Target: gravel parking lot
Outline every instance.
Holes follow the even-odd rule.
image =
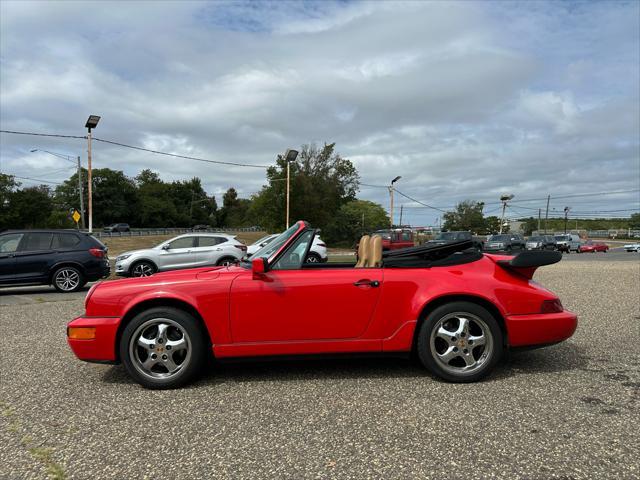
[[[437,380],[406,359],[364,359],[253,363],[216,365],[195,385],[178,391],[148,391],[131,382],[121,367],[87,364],[77,361],[65,343],[65,323],[83,310],[83,295],[66,297],[42,288],[6,291],[0,298],[2,338],[0,417],[0,478],[208,478],[525,478],[529,479],[632,478],[640,477],[640,433],[640,262],[637,255],[624,262],[602,254],[597,262],[579,255],[538,271],[534,279],[558,293],[566,307],[579,313],[579,328],[571,340],[549,348],[512,354],[486,382],[468,385],[447,384]]]

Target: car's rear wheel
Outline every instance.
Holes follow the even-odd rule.
[[[68,293],[80,290],[86,283],[86,282],[81,271],[76,268],[71,266],[64,266],[57,269],[52,276],[52,285],[60,292]]]
[[[194,379],[205,363],[207,342],[196,320],[189,314],[181,310],[168,307],[156,307],[138,314],[124,329],[119,347],[120,357],[128,372],[138,383],[147,388],[156,389],[174,388],[185,384]]]
[[[229,266],[233,265],[237,263],[237,259],[234,257],[224,257],[220,259],[219,259],[217,263],[215,264],[218,266]]]
[[[146,277],[151,275],[155,273],[157,269],[155,265],[151,262],[147,261],[141,261],[134,263],[131,267],[131,277]]]
[[[306,263],[319,263],[321,262],[321,258],[318,254],[311,252],[313,253],[309,253],[306,259]]]
[[[485,308],[470,302],[453,302],[439,307],[429,314],[422,324],[418,333],[417,352],[422,364],[435,375],[448,381],[465,383],[477,381],[488,375],[500,359],[503,352],[503,342],[502,333],[496,320]]]

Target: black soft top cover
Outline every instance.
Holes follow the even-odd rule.
[[[462,241],[452,242],[442,245],[426,244],[421,246],[408,248],[385,252],[383,254],[383,267],[392,268],[427,268],[439,266],[447,266],[468,263],[476,261],[482,258],[483,254],[473,247],[473,240],[464,240]]]

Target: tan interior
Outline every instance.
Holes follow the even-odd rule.
[[[369,251],[368,262],[367,266],[370,268],[378,268],[382,266],[382,254],[383,250],[382,243],[382,239],[380,235],[372,235],[369,242],[370,246]]]
[[[358,260],[354,268],[366,268],[369,258],[370,243],[370,239],[369,235],[365,235],[361,237],[358,246]]]

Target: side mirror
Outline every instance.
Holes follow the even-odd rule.
[[[170,245],[168,244],[166,244],[162,246],[162,249],[165,250],[165,251],[170,249]]]
[[[268,269],[268,263],[266,258],[262,257],[252,259],[251,263],[252,267],[252,271],[254,278],[259,277],[266,273]]]

